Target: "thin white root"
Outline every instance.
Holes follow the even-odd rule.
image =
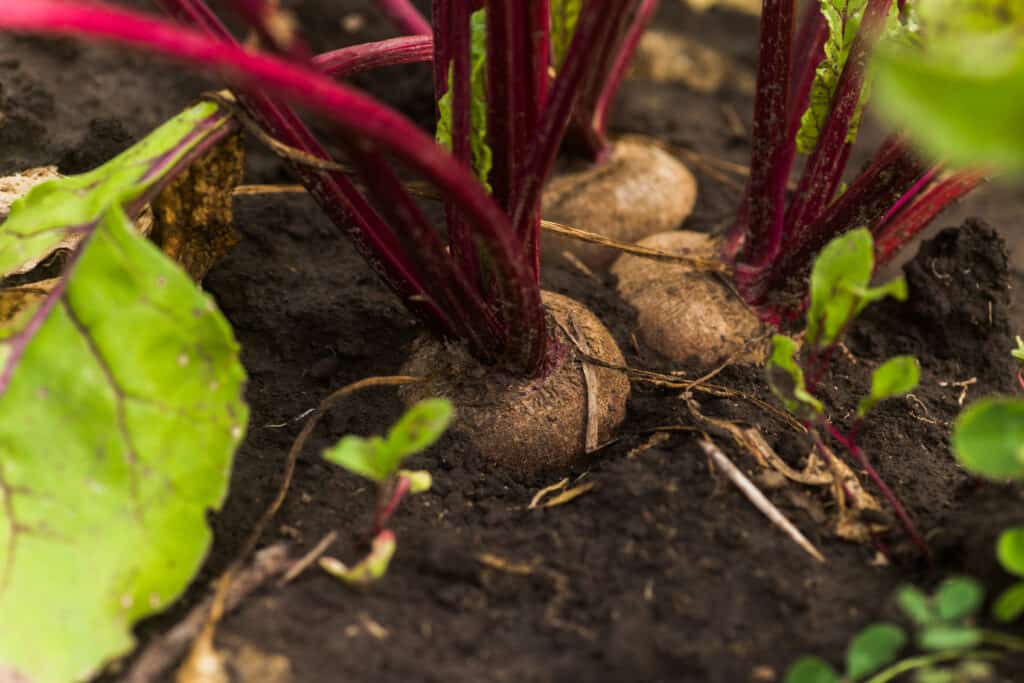
[[[706,455],[717,465],[755,507],[814,559],[819,562],[825,563],[826,559],[810,542],[756,486],[753,482],[742,473],[714,443],[707,439],[701,439],[699,442]]]

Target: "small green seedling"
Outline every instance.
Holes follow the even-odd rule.
[[[352,585],[366,585],[382,577],[386,572],[396,547],[396,540],[393,532],[385,526],[404,497],[424,492],[430,489],[433,480],[427,471],[400,469],[402,462],[409,457],[427,449],[441,437],[453,418],[453,406],[447,399],[427,399],[416,404],[400,418],[384,437],[374,436],[368,438],[352,435],[344,436],[338,444],[323,453],[325,459],[373,482],[377,488],[377,495],[371,552],[361,561],[350,567],[334,558],[327,557],[320,559],[320,566],[330,574]]]
[[[1016,336],[1016,343],[1017,345],[1015,349],[1011,350],[1011,355],[1023,364],[1024,364],[1024,340],[1022,340],[1020,336]]]
[[[871,624],[852,640],[847,650],[845,675],[840,675],[826,660],[813,656],[800,657],[787,671],[784,683],[885,683],[902,679],[901,675],[913,672],[915,683],[979,683],[996,680],[990,661],[1002,657],[1005,652],[1018,652],[1024,645],[1020,639],[1009,634],[986,631],[976,625],[976,617],[984,601],[984,590],[978,582],[968,578],[952,578],[943,582],[931,597],[913,586],[902,587],[896,594],[897,604],[913,625],[916,653],[900,657],[910,642],[907,632],[899,626],[888,623]]]
[[[952,444],[957,459],[969,472],[995,480],[1024,480],[1024,401],[1012,398],[1000,397],[981,399],[962,412],[953,428]],[[997,542],[997,557],[1006,571],[1024,579],[1024,526],[1004,531]],[[1024,614],[1024,581],[1018,581],[997,598],[993,606],[993,617],[1002,622],[1016,621]]]
[[[767,364],[768,382],[773,392],[791,413],[804,422],[822,453],[830,457],[819,432],[824,431],[836,439],[865,470],[887,499],[915,543],[927,554],[926,546],[897,498],[877,473],[855,442],[857,432],[864,418],[883,400],[907,394],[917,386],[921,374],[916,358],[907,355],[891,358],[874,371],[869,394],[859,402],[855,419],[847,432],[843,433],[827,419],[824,405],[813,393],[849,325],[868,304],[888,296],[904,301],[907,295],[906,281],[900,277],[874,288],[870,284],[874,268],[874,248],[872,234],[862,227],[832,240],[821,252],[814,265],[810,280],[810,297],[802,350],[795,339],[782,335],[773,336],[773,350]]]

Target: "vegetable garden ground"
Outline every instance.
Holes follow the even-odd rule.
[[[1024,521],[1024,488],[978,482],[959,469],[948,450],[948,427],[967,399],[1016,388],[1013,335],[1024,330],[1024,305],[1013,298],[1024,281],[1024,243],[1016,232],[1024,201],[1015,189],[990,184],[939,219],[907,271],[911,298],[869,307],[848,337],[849,355],[835,361],[822,388],[838,418],[854,409],[874,367],[893,354],[915,354],[922,363],[921,385],[910,397],[887,402],[865,425],[861,445],[902,499],[935,553],[932,565],[921,560],[896,525],[885,541],[894,561],[884,563],[874,547],[837,540],[826,524],[828,498],[814,489],[754,477],[829,560],[818,565],[769,523],[708,463],[692,432],[655,430],[695,424],[679,391],[635,383],[622,437],[575,471],[515,482],[449,436],[412,464],[434,473],[433,490],[409,500],[394,519],[400,547],[386,577],[366,591],[351,591],[315,567],[284,588],[259,591],[223,622],[218,641],[243,681],[664,681],[697,682],[780,681],[787,665],[805,652],[838,659],[852,634],[872,620],[897,617],[891,593],[907,581],[929,587],[949,575],[969,574],[994,591],[1010,582],[991,552],[999,530]],[[138,628],[143,648],[178,622],[234,557],[279,485],[285,456],[303,422],[299,418],[336,387],[373,375],[396,374],[417,331],[412,319],[306,196],[237,197],[234,218],[243,240],[204,280],[242,342],[252,414],[249,436],[237,456],[228,503],[213,520],[215,544],[203,571],[181,604]],[[94,168],[215,84],[201,82],[136,55],[0,34],[0,174],[54,162],[67,174]],[[649,135],[697,153],[698,204],[686,227],[720,231],[731,219],[743,180],[713,160],[747,163],[757,19],[721,8],[697,15],[676,0],[665,0],[654,27],[684,35],[694,61],[689,84],[632,79],[623,85],[612,121],[613,132]],[[373,492],[364,482],[320,459],[319,452],[346,433],[381,433],[402,411],[394,390],[380,387],[346,400],[322,421],[298,463],[290,494],[262,543],[289,542],[297,555],[334,529],[340,535],[331,553],[351,560],[368,524]],[[748,397],[776,405],[759,368],[733,365],[713,379],[736,395],[693,394],[704,414],[755,426],[794,467],[810,448],[808,440]],[[631,367],[674,371],[630,338],[636,315],[616,296],[613,277],[556,265],[543,271],[543,286],[585,302],[613,332]],[[315,51],[393,35],[365,1],[304,0],[293,4]],[[428,127],[433,117],[429,68],[421,65],[362,75],[356,82]],[[291,182],[280,161],[251,142],[247,183]],[[586,492],[561,506],[526,509],[536,492],[565,475]],[[720,444],[745,471],[759,471],[749,456],[722,439]],[[1024,664],[1000,664],[1002,681],[1024,681]],[[863,135],[877,141],[882,135],[870,125]],[[992,228],[1010,242],[1006,252]]]

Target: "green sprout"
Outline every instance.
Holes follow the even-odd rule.
[[[332,557],[321,558],[319,564],[325,571],[351,585],[365,586],[382,577],[386,572],[396,548],[395,534],[385,526],[404,497],[424,492],[430,489],[433,479],[427,471],[400,469],[404,460],[427,449],[441,437],[451,422],[454,412],[451,402],[446,399],[426,399],[411,407],[392,427],[385,436],[362,437],[354,435],[345,436],[333,447],[323,453],[325,459],[375,483],[377,490],[377,500],[374,517],[372,546],[368,555],[356,565],[348,566]]]
[[[976,625],[977,615],[984,602],[984,589],[977,581],[967,578],[952,578],[943,582],[931,596],[912,586],[903,586],[896,594],[897,605],[912,624],[917,653],[900,657],[911,641],[903,627],[888,623],[871,624],[852,639],[846,653],[845,672],[842,676],[824,659],[814,656],[801,656],[787,671],[784,683],[887,683],[913,671],[915,683],[969,683],[995,680],[991,661],[1002,657],[1005,652],[1024,651],[1024,640],[1011,635],[982,629]]]
[[[909,393],[919,384],[920,372],[917,360],[910,356],[897,356],[883,363],[872,375],[870,393],[859,402],[854,422],[846,433],[841,432],[826,416],[824,404],[815,396],[815,390],[844,334],[857,316],[870,303],[889,296],[904,301],[907,296],[907,284],[901,276],[879,286],[870,286],[874,268],[874,244],[870,230],[860,228],[835,238],[820,253],[814,265],[810,280],[810,296],[802,349],[796,339],[782,335],[773,336],[773,349],[767,363],[767,380],[773,392],[791,413],[803,422],[810,432],[817,448],[827,458],[832,457],[820,432],[825,432],[839,442],[864,469],[885,497],[918,547],[927,555],[927,548],[899,500],[880,477],[856,443],[856,435],[865,417],[882,401]]]

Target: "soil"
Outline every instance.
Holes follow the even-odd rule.
[[[355,592],[315,569],[285,588],[250,597],[220,628],[218,645],[249,654],[250,681],[660,681],[697,682],[780,681],[787,665],[800,654],[816,653],[840,664],[849,637],[872,620],[897,617],[890,595],[903,582],[930,585],[959,572],[980,578],[993,593],[1008,582],[993,558],[993,538],[1005,525],[1024,523],[1022,488],[980,483],[963,474],[948,452],[948,429],[962,403],[1016,386],[1009,350],[1022,318],[1009,297],[1021,279],[1024,243],[1012,236],[1024,203],[1007,188],[991,185],[939,220],[936,228],[963,225],[937,234],[907,267],[911,299],[874,306],[856,324],[822,388],[833,418],[842,424],[868,386],[870,370],[894,353],[915,353],[922,363],[922,382],[913,397],[885,402],[864,428],[861,444],[905,504],[935,551],[932,564],[918,558],[897,528],[883,539],[892,561],[879,563],[877,548],[837,540],[821,518],[829,503],[818,491],[787,485],[768,494],[829,559],[818,565],[768,523],[705,459],[693,433],[677,432],[645,449],[652,427],[694,424],[677,392],[635,383],[621,439],[571,471],[520,481],[486,463],[486,458],[450,437],[411,464],[434,473],[434,489],[406,502],[393,520],[400,546],[387,577],[367,591]],[[414,322],[305,196],[239,198],[235,222],[244,239],[205,279],[242,342],[252,414],[249,436],[238,454],[227,504],[211,518],[216,540],[201,574],[178,606],[138,627],[142,644],[165,631],[208,592],[210,582],[230,563],[279,484],[285,455],[301,426],[300,416],[334,388],[368,376],[397,373],[418,330]],[[69,43],[0,36],[0,173],[56,162],[64,172],[84,170],[109,157],[215,84],[137,57]],[[622,90],[613,123],[615,131],[648,134],[711,157],[746,163],[757,23],[753,18],[717,9],[698,15],[673,0],[662,4],[658,24],[718,51],[729,68],[721,87],[711,95],[674,84],[629,81]],[[365,483],[322,461],[318,452],[346,433],[380,433],[401,411],[394,389],[367,390],[337,408],[322,422],[298,463],[292,490],[263,544],[286,539],[301,553],[333,529],[340,535],[330,553],[352,561],[365,541],[373,492]],[[705,414],[757,426],[785,459],[796,466],[808,451],[807,439],[745,397],[772,401],[758,367],[733,366],[714,380],[738,393],[733,398],[694,394]],[[544,272],[544,287],[582,300],[608,325],[632,366],[676,371],[630,340],[635,314],[616,297],[613,278],[554,267]],[[317,50],[390,35],[365,0],[304,0],[294,4]],[[430,126],[429,69],[417,65],[362,77],[359,84]],[[699,167],[699,204],[685,227],[714,231],[726,225],[738,199],[735,183]],[[564,506],[526,508],[538,489],[564,476],[580,476],[593,488]],[[253,145],[248,182],[287,181],[282,164]],[[720,445],[742,468],[756,475],[753,459],[723,440]],[[1002,664],[1001,681],[1024,680],[1024,665]],[[999,236],[981,220],[962,221],[977,214],[1011,238],[1009,263]],[[881,134],[867,126],[866,146]]]

